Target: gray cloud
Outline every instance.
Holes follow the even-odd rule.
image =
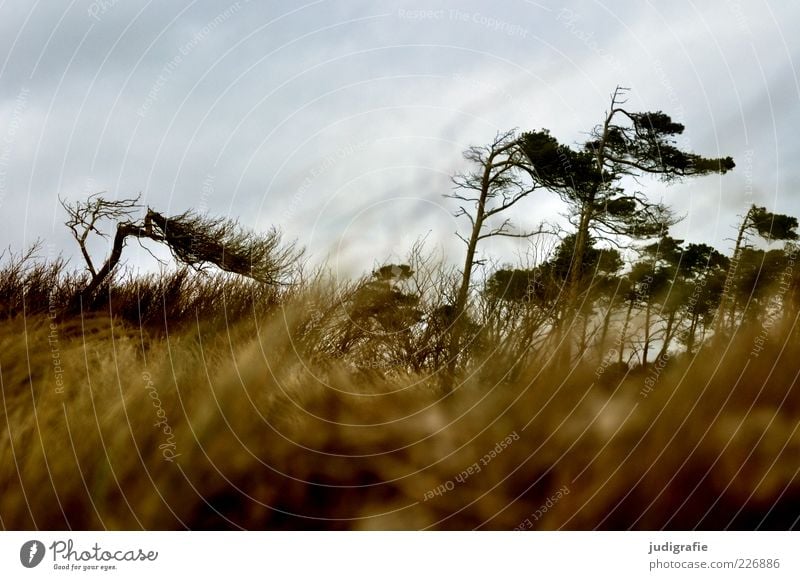
[[[650,183],[650,191],[688,216],[675,233],[726,248],[731,225],[750,201],[799,215],[797,156],[800,96],[795,68],[800,52],[788,24],[800,19],[800,7],[776,2],[679,2],[663,7],[633,2],[505,2],[320,2],[147,3],[107,0],[76,2],[70,10],[20,1],[5,2],[0,10],[0,49],[5,61],[0,78],[0,246],[20,247],[38,237],[73,252],[57,207],[58,194],[75,199],[101,189],[122,197],[141,191],[149,204],[171,212],[192,208],[237,217],[252,228],[279,225],[320,260],[329,255],[348,273],[370,267],[375,260],[401,255],[416,238],[426,235],[458,260],[452,202],[441,197],[449,191],[449,174],[463,168],[462,149],[489,140],[498,129],[548,127],[562,141],[578,143],[601,116],[615,84],[629,85],[631,107],[664,110],[686,124],[685,144],[700,153],[732,155],[739,165],[733,173],[668,187]],[[515,219],[522,227],[559,214],[558,202],[544,194],[520,207]],[[513,260],[525,245],[508,241],[486,249],[499,260]],[[153,266],[146,253],[132,253],[132,263]]]

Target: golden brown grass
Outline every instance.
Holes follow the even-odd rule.
[[[357,367],[347,356],[333,357],[324,348],[326,328],[318,313],[337,304],[332,289],[319,285],[228,318],[220,301],[189,310],[177,325],[141,325],[118,316],[94,315],[54,321],[45,313],[12,316],[0,323],[0,516],[3,528],[145,529],[531,529],[794,528],[800,515],[800,400],[796,387],[800,350],[795,332],[787,327],[773,336],[773,343],[755,358],[750,353],[759,329],[744,330],[725,344],[707,345],[693,358],[674,356],[659,373],[647,398],[640,394],[650,371],[597,375],[598,360],[558,366],[563,357],[544,355],[518,366],[511,380],[494,344],[483,344],[454,393],[442,396],[435,373]]]

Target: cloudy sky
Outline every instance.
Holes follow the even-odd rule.
[[[374,0],[138,2],[127,0],[53,2],[6,0],[0,7],[0,247],[20,248],[42,237],[50,251],[75,256],[57,196],[77,201],[98,190],[113,198],[142,194],[145,203],[167,214],[190,209],[238,218],[246,226],[263,229],[275,224],[306,248],[316,262],[326,259],[341,273],[361,272],[384,260],[402,257],[415,240],[426,235],[429,248],[457,261],[460,250],[454,231],[465,226],[452,218],[450,175],[466,167],[460,153],[469,145],[487,143],[499,130],[549,128],[561,142],[578,143],[601,118],[616,84],[630,87],[629,107],[640,110],[663,110],[688,127],[680,144],[708,156],[732,155],[738,166],[733,172],[668,187],[647,183],[647,192],[686,216],[674,235],[728,249],[736,218],[753,202],[800,216],[800,87],[795,64],[800,62],[800,3],[776,0],[675,2],[521,0],[428,2]],[[522,203],[512,218],[522,227],[557,217],[562,210],[554,196],[543,192]],[[526,252],[525,243],[506,240],[484,250],[501,261]],[[133,245],[128,262],[150,268],[153,259]]]

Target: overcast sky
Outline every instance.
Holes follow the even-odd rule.
[[[327,258],[342,274],[369,270],[376,262],[402,257],[416,238],[427,235],[428,245],[456,261],[460,256],[453,202],[442,196],[450,191],[450,174],[466,168],[460,154],[468,145],[487,143],[499,130],[548,128],[562,142],[577,143],[601,118],[616,84],[631,87],[629,107],[640,110],[663,110],[687,126],[681,144],[706,156],[732,155],[738,166],[733,172],[670,186],[648,184],[647,193],[672,205],[686,219],[672,230],[677,237],[708,242],[727,252],[733,225],[751,202],[800,216],[800,88],[795,64],[800,62],[800,3],[775,0],[674,2],[514,0],[495,1],[405,2],[375,0],[228,2],[135,2],[131,0],[52,2],[9,0],[0,4],[0,245],[19,248],[42,237],[52,250],[75,256],[57,196],[78,200],[100,190],[112,198],[141,192],[145,203],[167,214],[193,209],[233,217],[256,229],[276,225],[306,248],[317,262]],[[552,194],[531,196],[512,216],[521,228],[564,211]],[[506,261],[525,251],[525,242],[507,241],[484,248],[487,255]],[[128,256],[130,263],[153,266],[153,259],[133,246]]]

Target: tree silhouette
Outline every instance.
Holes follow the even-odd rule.
[[[738,230],[732,258],[725,282],[725,289],[723,293],[715,329],[719,332],[733,326],[741,292],[732,291],[737,279],[745,278],[753,273],[747,271],[743,273],[738,271],[741,262],[745,261],[749,264],[754,255],[745,253],[748,236],[754,234],[760,237],[768,243],[778,240],[791,241],[798,239],[797,229],[798,225],[797,219],[791,216],[769,212],[765,208],[752,204],[743,218]],[[726,314],[730,324],[726,325]]]
[[[496,299],[513,302],[523,302],[547,312],[553,328],[557,326],[565,313],[566,301],[561,299],[566,290],[571,270],[571,258],[574,252],[576,234],[570,234],[564,238],[547,261],[532,269],[501,269],[494,272],[486,282],[485,292]],[[584,351],[587,345],[589,323],[593,316],[596,303],[601,298],[608,299],[615,294],[618,285],[617,272],[624,266],[620,253],[616,249],[596,247],[593,242],[588,249],[580,277],[580,284],[585,290],[585,299],[580,306],[581,316],[581,347]],[[606,333],[610,312],[609,307],[603,321]]]
[[[454,192],[446,196],[461,203],[455,216],[468,218],[471,226],[469,237],[457,236],[466,244],[466,254],[460,282],[453,307],[453,320],[448,357],[448,371],[444,376],[444,390],[451,390],[463,333],[462,323],[469,295],[473,269],[480,261],[477,256],[479,242],[492,237],[507,237],[526,238],[541,233],[541,229],[535,232],[513,232],[510,218],[505,218],[498,224],[492,223],[492,219],[506,211],[535,191],[540,186],[533,178],[533,174],[514,130],[498,134],[489,145],[469,147],[462,156],[474,166],[470,171],[453,176]]]
[[[414,327],[421,321],[423,314],[419,308],[420,296],[404,288],[404,284],[414,273],[407,264],[390,264],[381,267],[372,273],[371,278],[358,286],[345,305],[349,323],[341,339],[341,351],[347,351],[359,345],[364,352],[362,358],[374,368],[387,368],[412,365],[416,349]]]
[[[730,300],[731,308],[732,325],[740,306],[742,306],[741,321],[754,320],[760,315],[764,314],[773,296],[775,287],[781,280],[781,274],[787,270],[788,257],[783,249],[775,249],[767,251],[746,247],[741,248],[733,280],[733,284],[728,286],[728,294],[732,295]]]
[[[148,208],[142,221],[134,221],[133,216],[140,210],[139,197],[109,201],[99,193],[91,195],[86,201],[69,202],[60,200],[69,218],[65,223],[78,243],[90,276],[88,283],[75,294],[71,307],[78,308],[106,282],[121,260],[123,248],[129,238],[148,239],[167,245],[176,260],[199,271],[211,266],[269,284],[282,284],[289,269],[302,254],[293,244],[283,245],[280,232],[274,228],[264,234],[247,231],[234,220],[223,218],[208,218],[193,212],[188,212],[169,218]],[[96,268],[87,247],[90,233],[106,239],[110,237],[103,229],[106,221],[116,225],[110,252],[100,269]]]
[[[703,336],[711,322],[721,299],[725,276],[730,260],[712,247],[705,244],[688,244],[681,254],[677,275],[680,291],[676,304],[682,317],[678,319],[675,331],[669,337],[677,336],[679,340],[685,344],[687,353],[692,355],[698,330],[702,330]],[[680,325],[685,320],[688,324],[688,328],[684,328]],[[668,339],[663,346],[664,352],[669,346]]]
[[[564,238],[557,248],[553,257],[546,265],[551,271],[551,278],[559,281],[559,297],[568,292],[571,278],[574,273],[583,291],[584,301],[576,306],[585,321],[592,308],[594,301],[612,285],[616,274],[622,267],[623,263],[619,251],[611,248],[602,248],[595,245],[595,239],[590,236],[580,269],[574,268],[573,259],[578,241],[578,234],[570,234]],[[565,300],[559,300],[558,311],[560,316],[564,317],[567,304]]]
[[[618,86],[611,97],[611,103],[602,123],[591,130],[589,140],[577,149],[562,145],[545,130],[523,134],[520,141],[534,172],[537,183],[559,194],[570,210],[571,221],[576,228],[576,239],[568,288],[568,307],[574,311],[580,292],[580,272],[592,234],[598,239],[634,238],[645,239],[662,235],[676,220],[667,207],[660,203],[651,202],[642,192],[627,192],[620,185],[622,178],[652,175],[667,183],[687,177],[726,172],[734,167],[733,158],[707,158],[681,150],[676,145],[674,137],[684,132],[684,125],[675,122],[663,112],[632,112],[624,108],[626,89]]]
[[[682,241],[665,235],[657,242],[646,246],[642,249],[643,265],[649,269],[647,290],[642,297],[645,305],[644,312],[645,316],[642,346],[642,366],[647,366],[649,351],[652,341],[661,339],[662,347],[656,359],[664,355],[667,351],[676,331],[678,313],[686,294],[686,286],[680,272],[681,259],[683,254]],[[654,322],[658,322],[656,329],[653,328]]]

